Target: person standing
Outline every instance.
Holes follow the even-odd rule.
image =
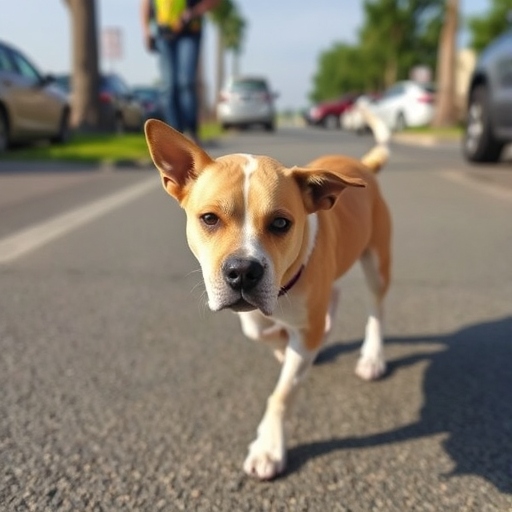
[[[141,0],[141,16],[144,40],[147,50],[158,52],[164,102],[165,119],[168,124],[179,131],[188,134],[194,141],[199,142],[198,132],[199,126],[199,103],[197,78],[203,19],[204,14],[218,5],[221,0]]]

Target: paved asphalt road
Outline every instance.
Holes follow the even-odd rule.
[[[260,483],[244,477],[240,467],[280,368],[266,348],[243,338],[234,314],[208,312],[198,267],[185,245],[182,211],[161,191],[155,170],[31,169],[4,163],[0,164],[0,511],[352,511],[441,511],[510,512],[512,508],[512,165],[504,164],[493,169],[467,167],[453,144],[424,148],[395,144],[392,160],[379,178],[394,215],[394,282],[389,295],[386,320],[388,375],[377,383],[360,382],[353,373],[365,322],[365,288],[358,268],[346,276],[341,308],[332,339],[303,385],[287,426],[289,453],[288,471],[274,482]],[[340,151],[360,157],[371,145],[371,138],[319,130],[284,129],[273,135],[258,133],[234,134],[210,149],[213,155],[231,152],[268,153],[289,165],[304,163],[321,153]]]

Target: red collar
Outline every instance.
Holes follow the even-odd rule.
[[[286,294],[297,282],[301,276],[302,273],[305,267],[306,266],[302,265],[301,266],[298,271],[292,279],[284,286],[280,288],[279,292],[278,297],[280,297]]]

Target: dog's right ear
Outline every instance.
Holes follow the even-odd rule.
[[[181,203],[186,194],[189,185],[207,165],[213,162],[212,158],[198,146],[179,132],[162,122],[155,119],[149,119],[144,126],[146,140],[152,160],[160,172],[163,186],[167,192]]]

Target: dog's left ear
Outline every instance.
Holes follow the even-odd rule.
[[[209,164],[213,161],[211,157],[193,142],[163,122],[153,119],[147,120],[144,127],[146,139],[153,162],[160,172],[163,186],[167,192],[181,203],[186,193],[186,185],[191,181]]]
[[[362,179],[346,175],[338,172],[307,168],[295,168],[291,171],[304,193],[307,212],[312,213],[322,209],[327,210],[333,207],[339,195],[348,187],[366,187],[366,182]]]

